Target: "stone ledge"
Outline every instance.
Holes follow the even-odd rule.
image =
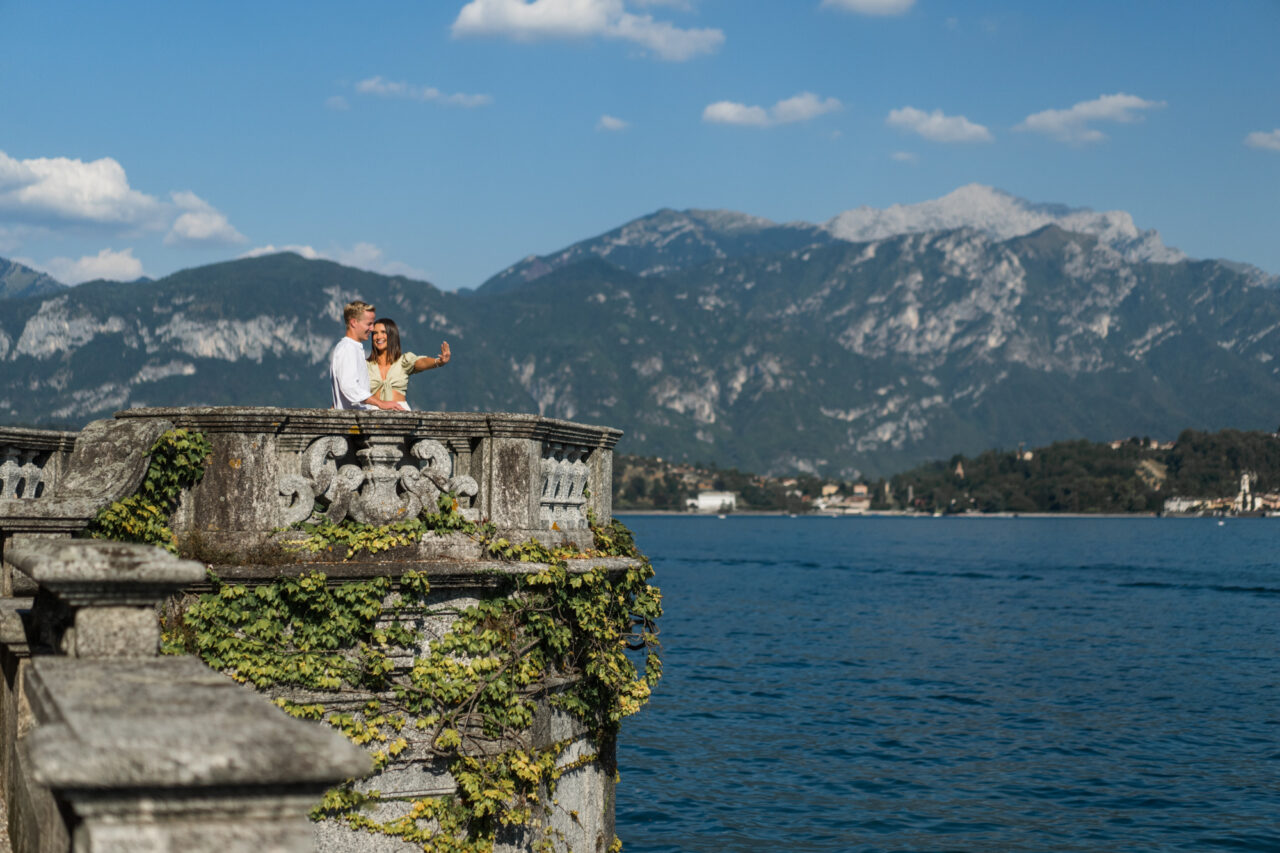
[[[239,433],[262,432],[284,435],[403,435],[418,433],[441,438],[479,438],[488,436],[538,439],[612,450],[623,433],[616,428],[581,424],[569,421],[522,413],[340,411],[329,409],[298,409],[263,407],[174,407],[170,408],[137,408],[115,413],[117,419],[163,419],[178,427],[201,430],[210,433],[226,432]]]
[[[0,446],[15,446],[30,450],[37,450],[43,452],[55,452],[70,453],[73,449],[79,432],[47,430],[0,426]]]
[[[303,576],[315,572],[323,573],[331,584],[389,576],[395,584],[406,571],[418,571],[426,574],[433,589],[485,587],[495,585],[504,577],[539,574],[551,567],[548,563],[492,560],[370,560],[342,562],[315,562],[285,565],[227,565],[213,564],[209,567],[225,583],[269,583],[284,578]],[[580,575],[600,566],[612,574],[620,573],[642,565],[639,559],[622,557],[578,558],[566,560],[568,571]],[[189,591],[206,591],[212,587],[207,582],[186,586]]]
[[[173,657],[142,661],[111,659],[88,662],[63,657],[34,658],[26,677],[28,698],[39,725],[26,741],[35,780],[53,789],[98,790],[306,785],[328,785],[371,771],[371,757],[334,730],[287,716],[261,696],[215,672],[194,658]]]
[[[205,578],[203,564],[188,560],[181,560],[158,548],[147,545],[88,539],[30,539],[11,542],[5,552],[5,560],[69,605],[75,607],[95,605],[119,606],[123,605],[150,606],[182,588]]]

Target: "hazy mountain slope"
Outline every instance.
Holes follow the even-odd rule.
[[[442,337],[470,356],[446,367],[452,382],[434,383],[429,373],[414,385],[418,405],[435,408],[503,408],[520,390],[507,370],[484,370],[477,359],[492,343],[481,334],[472,339],[473,324],[458,295],[443,293],[430,285],[283,254],[188,269],[151,284],[89,283],[52,299],[16,301],[0,320],[0,409],[12,420],[86,420],[128,405],[189,404],[260,404],[327,407],[330,403],[327,355],[343,332],[339,314],[344,303],[358,297],[374,302],[380,311],[397,319],[407,346],[423,354],[437,352]]]
[[[1274,293],[1249,286],[1243,276],[1212,262],[1135,265],[1093,239],[1051,228],[1003,243],[971,230],[911,236],[710,264],[665,276],[630,277],[597,261],[566,267],[505,298],[533,329],[556,318],[575,333],[567,354],[541,352],[535,335],[524,354],[527,388],[547,414],[622,422],[633,448],[766,470],[860,467],[879,470],[920,456],[1002,444],[1039,443],[1066,436],[1169,435],[1184,425],[1270,424],[1280,389],[1270,358],[1280,320]],[[513,346],[525,335],[513,329]]]
[[[66,289],[66,285],[45,274],[18,263],[0,258],[0,300],[16,299],[54,294]]]

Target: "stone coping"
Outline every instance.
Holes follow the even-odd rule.
[[[624,432],[619,429],[521,413],[438,412],[428,411],[367,411],[228,406],[224,407],[191,407],[135,408],[115,413],[117,419],[148,418],[170,421],[176,426],[211,433],[241,433],[266,432],[281,435],[396,435],[425,434],[435,438],[494,437],[525,438],[612,450]]]
[[[84,528],[110,500],[80,497],[67,498],[49,497],[40,497],[35,499],[17,498],[0,499],[0,529],[4,534],[19,533],[60,533],[68,535]]]
[[[373,766],[369,755],[337,732],[316,723],[290,718],[248,687],[238,685],[191,657],[132,660],[118,659],[85,661],[56,657],[33,658],[27,677],[27,695],[39,724],[28,738],[28,753],[36,780],[55,790],[114,790],[164,787],[178,789],[331,784],[368,774]]]
[[[201,563],[180,559],[159,548],[148,545],[91,539],[27,539],[10,542],[5,551],[5,560],[70,605],[148,605],[158,602],[168,595],[205,578],[205,569]]]
[[[324,574],[328,582],[333,584],[385,576],[397,581],[400,576],[409,571],[424,572],[433,588],[468,588],[492,586],[504,577],[537,574],[551,567],[548,563],[491,560],[355,560],[340,562],[315,562],[280,565],[246,565],[211,564],[210,568],[222,581],[232,583],[268,583],[283,578],[300,576],[317,572]],[[622,557],[599,558],[573,558],[566,561],[569,573],[583,574],[599,566],[613,575],[642,565],[639,559]],[[208,588],[209,584],[194,584],[186,588],[192,590]]]
[[[62,452],[72,452],[79,432],[0,426],[0,447],[11,446],[26,450]]]

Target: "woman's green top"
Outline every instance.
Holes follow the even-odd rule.
[[[415,365],[418,358],[414,353],[403,353],[400,359],[391,363],[384,380],[381,374],[378,364],[374,361],[367,362],[371,393],[383,401],[390,401],[394,399],[394,392],[398,392],[407,397],[408,377],[412,374],[418,372]]]

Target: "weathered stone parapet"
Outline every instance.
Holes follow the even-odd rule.
[[[77,433],[72,432],[0,427],[0,498],[6,499],[39,497],[51,491],[61,477],[74,446]]]
[[[522,414],[381,412],[229,407],[128,410],[84,429],[58,483],[35,498],[0,499],[0,535],[8,578],[24,580],[27,599],[9,582],[0,598],[0,733],[0,773],[16,850],[295,850],[356,851],[405,849],[402,842],[326,820],[310,828],[298,820],[325,787],[368,770],[367,756],[356,766],[277,722],[321,732],[362,755],[336,732],[284,717],[267,698],[323,707],[326,715],[358,719],[377,703],[391,709],[399,694],[384,681],[356,679],[314,697],[287,685],[249,694],[195,662],[158,656],[157,601],[181,589],[170,615],[220,584],[246,584],[263,601],[286,589],[317,590],[315,579],[271,589],[259,587],[320,571],[328,579],[316,601],[361,602],[362,628],[401,638],[378,653],[388,678],[403,680],[439,649],[473,605],[534,594],[514,576],[540,574],[549,565],[489,558],[523,539],[590,548],[595,544],[586,520],[611,521],[612,453],[621,431]],[[576,850],[594,850],[613,841],[614,744],[597,742],[585,723],[557,708],[551,697],[580,687],[573,663],[567,677],[553,666],[521,690],[535,719],[531,728],[483,729],[464,711],[456,718],[463,744],[442,745],[417,732],[363,788],[381,791],[370,818],[393,819],[413,809],[413,799],[456,791],[448,750],[456,746],[464,757],[514,749],[559,750],[561,808],[499,842],[498,850],[522,850],[553,837]],[[201,432],[213,445],[200,482],[184,491],[170,525],[195,564],[143,546],[65,538],[82,530],[103,506],[138,491],[156,439],[173,427]],[[348,555],[339,537],[289,528],[300,521],[351,520],[379,527],[434,511],[445,492],[465,519],[490,521],[497,530],[478,535],[428,531],[412,543]],[[569,576],[602,570],[591,582],[613,583],[638,563],[628,558],[567,559]],[[315,774],[295,755],[298,749],[329,757]],[[358,654],[365,634],[350,634],[336,655]],[[317,622],[330,637],[335,623],[327,616]],[[358,534],[391,537],[392,529]]]
[[[379,412],[242,407],[133,409],[116,414],[125,421],[157,420],[202,432],[213,443],[214,453],[203,480],[186,495],[173,523],[179,538],[194,536],[215,549],[249,549],[266,543],[274,532],[300,521],[349,519],[377,525],[416,517],[422,508],[432,512],[441,492],[453,493],[465,518],[490,520],[504,537],[514,540],[570,541],[589,547],[588,510],[605,523],[611,516],[612,451],[621,431],[525,414],[493,413]]]
[[[16,542],[9,547],[5,558],[39,586],[33,613],[33,625],[42,633],[41,640],[63,654],[75,657],[145,657],[158,655],[160,633],[154,607],[168,597],[206,578],[203,564],[178,559],[155,547],[99,540],[34,540]]]
[[[325,789],[346,778],[363,775],[371,769],[368,755],[333,730],[287,717],[259,695],[214,672],[193,658],[83,661],[54,657],[34,660],[27,675],[26,692],[36,726],[24,743],[23,759],[36,783],[46,786],[73,815],[71,841],[75,853],[120,853],[144,850],[222,853],[312,850],[312,830],[306,814]]]
[[[35,498],[0,498],[0,556],[3,560],[3,574],[0,578],[0,595],[31,594],[33,588],[20,576],[16,580],[6,555],[9,544],[27,538],[66,537],[82,531],[104,506],[137,490],[146,472],[151,448],[159,436],[173,425],[161,419],[148,421],[101,420],[90,423],[76,437],[75,444],[54,487]]]
[[[369,756],[331,729],[289,718],[260,695],[209,669],[195,658],[159,657],[156,606],[166,597],[205,578],[204,566],[147,546],[92,540],[30,539],[10,544],[8,557],[39,586],[34,599],[0,599],[0,729],[3,733],[0,772],[14,850],[24,853],[122,853],[126,851],[312,851],[308,811],[328,786],[370,772]]]

